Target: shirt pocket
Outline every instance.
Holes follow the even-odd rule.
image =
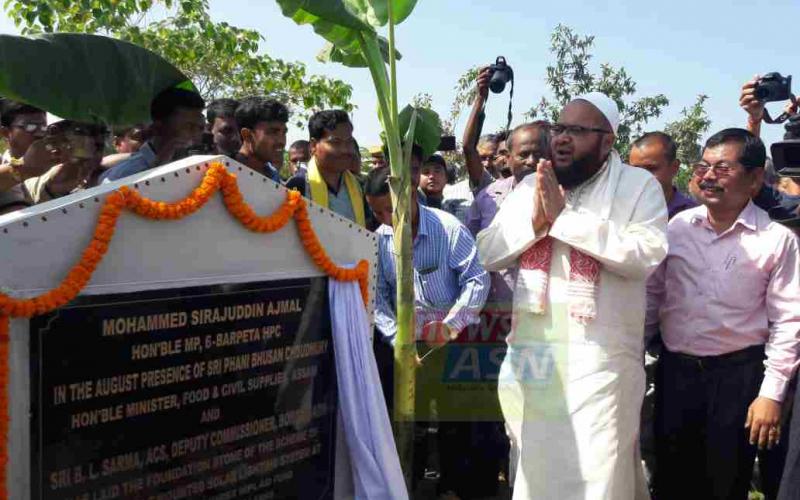
[[[760,306],[764,299],[769,272],[761,262],[746,254],[743,250],[739,249],[726,256],[720,264],[715,274],[716,300],[737,310],[751,310]]]
[[[429,268],[417,273],[422,299],[425,305],[437,309],[445,309],[445,315],[448,309],[455,303],[456,297],[453,291],[458,285],[453,282],[453,278],[449,269],[438,266],[434,268]]]

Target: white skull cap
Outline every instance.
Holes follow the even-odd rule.
[[[582,100],[590,103],[604,115],[608,122],[615,136],[620,122],[619,110],[616,102],[601,92],[594,91],[577,97],[572,100]]]

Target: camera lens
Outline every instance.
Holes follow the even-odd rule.
[[[495,70],[490,80],[489,86],[490,90],[494,93],[501,93],[504,91],[508,78],[507,72],[504,70]]]

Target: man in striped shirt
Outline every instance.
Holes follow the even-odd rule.
[[[419,168],[423,158],[418,154],[412,162],[412,224],[416,325],[416,339],[424,337],[429,346],[420,350],[423,355],[455,338],[469,325],[476,324],[489,292],[489,276],[479,263],[475,242],[468,230],[453,216],[445,212],[420,205],[416,198],[416,189],[419,183]],[[371,170],[366,183],[366,198],[376,217],[383,224],[378,228],[379,246],[375,323],[383,343],[376,346],[386,398],[391,401],[392,396],[391,385],[392,361],[390,344],[394,343],[397,329],[395,296],[396,288],[395,261],[392,222],[392,203],[388,185],[389,171],[387,167]],[[474,427],[467,414],[460,414],[459,422],[440,422],[438,432],[441,461],[439,493],[450,498],[467,498],[476,489],[475,478],[481,476],[480,456],[482,449],[470,445]],[[467,400],[456,402],[457,397],[472,397],[469,393],[457,394],[443,382],[443,374],[440,370],[451,351],[442,348],[423,361],[417,373],[417,412],[419,420],[425,420],[432,399],[436,400],[437,413],[441,417],[457,408],[469,413],[470,404]],[[418,479],[422,474],[427,453],[418,448],[414,474]],[[496,488],[497,475],[495,471],[493,480]],[[419,430],[424,431],[429,426],[423,425]]]

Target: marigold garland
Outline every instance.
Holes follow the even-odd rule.
[[[9,321],[11,317],[29,317],[46,313],[62,307],[74,299],[88,283],[97,267],[104,257],[112,240],[118,219],[124,208],[144,217],[157,220],[178,220],[195,213],[206,204],[217,191],[221,191],[226,210],[245,227],[254,232],[266,233],[280,230],[294,217],[302,244],[316,266],[338,281],[358,281],[364,304],[368,302],[368,283],[369,265],[366,260],[360,261],[355,268],[349,269],[337,266],[325,251],[313,229],[305,200],[298,191],[288,191],[285,202],[271,215],[259,216],[244,199],[239,189],[235,174],[230,173],[220,162],[210,164],[201,183],[185,199],[171,203],[155,201],[145,198],[137,191],[124,186],[108,195],[101,209],[91,242],[83,251],[80,261],[76,263],[57,287],[38,296],[28,299],[16,299],[0,292],[0,500],[8,498],[6,470],[8,459],[7,439],[9,426],[8,393]]]

